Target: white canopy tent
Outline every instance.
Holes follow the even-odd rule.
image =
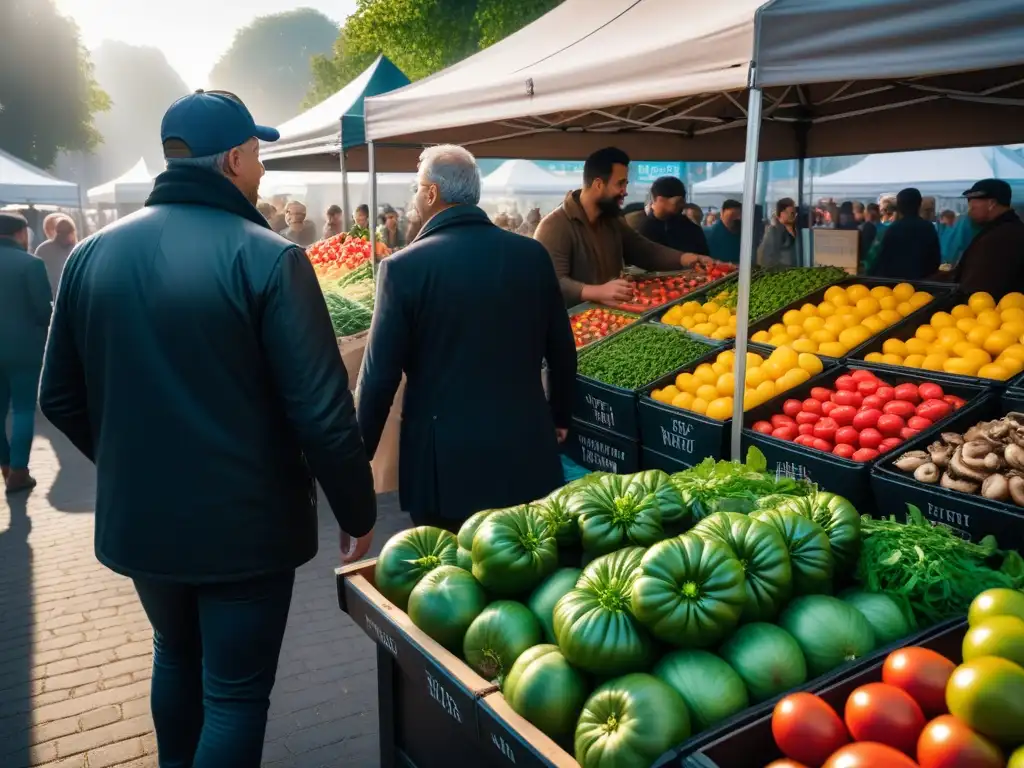
[[[260,197],[286,196],[304,203],[307,207],[309,216],[318,219],[330,204],[342,204],[341,195],[343,173],[337,172],[267,171],[260,184]],[[413,195],[416,176],[410,173],[400,174],[380,174],[377,179],[377,200],[397,208],[407,206]],[[354,209],[357,205],[370,203],[370,193],[367,173],[350,173],[347,180],[349,204]]]
[[[134,166],[117,178],[88,190],[87,195],[89,203],[95,206],[104,205],[108,206],[123,205],[142,205],[152,191],[155,177],[148,169],[144,158],[140,158]]]
[[[743,162],[735,164],[721,173],[709,179],[694,184],[689,196],[693,203],[703,206],[720,206],[728,199],[741,199],[745,170],[745,166]],[[770,179],[766,192],[766,199],[769,204],[782,197],[792,196],[796,181],[792,178]]]
[[[484,196],[493,198],[498,197],[564,197],[569,190],[580,187],[581,179],[578,175],[558,176],[543,169],[531,161],[525,160],[507,160],[491,173],[482,179],[481,190]]]
[[[9,204],[42,205],[76,208],[80,206],[78,185],[58,179],[40,169],[5,152],[0,149],[0,206]]]

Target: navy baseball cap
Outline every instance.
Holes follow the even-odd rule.
[[[164,115],[161,127],[161,140],[164,145],[165,157],[172,158],[205,157],[219,154],[242,144],[254,137],[262,141],[275,142],[281,137],[275,128],[257,125],[248,109],[238,97],[226,91],[205,91],[201,89],[174,102]]]
[[[1008,206],[1011,204],[1012,196],[1012,188],[1007,182],[999,179],[984,179],[977,182],[969,189],[963,193],[963,197],[970,199],[994,199],[998,204]]]

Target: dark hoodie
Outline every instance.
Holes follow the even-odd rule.
[[[920,193],[912,188],[900,192],[897,198],[897,210],[900,217],[888,227],[882,240],[878,257],[870,271],[870,276],[910,280],[922,280],[933,276],[938,270],[941,263],[941,247],[935,227],[919,215],[921,200]]]

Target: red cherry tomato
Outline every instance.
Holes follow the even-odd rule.
[[[876,392],[879,387],[879,382],[874,379],[863,379],[858,382],[858,392],[865,396],[872,395]]]
[[[813,435],[815,423],[803,423],[798,425],[797,429],[799,435]]]
[[[893,414],[882,414],[877,420],[876,426],[878,430],[883,436],[888,437],[898,436],[901,430],[908,425],[900,416]]]
[[[920,432],[920,430],[915,429],[907,427],[901,430],[900,437],[904,440],[909,440]]]
[[[883,683],[870,683],[853,690],[846,702],[844,721],[853,739],[857,741],[885,744],[909,755],[915,754],[918,739],[926,723],[922,710],[913,698],[901,688]]]
[[[861,408],[881,410],[886,401],[884,400],[876,394],[872,394],[865,397],[864,396]]]
[[[932,421],[924,417],[915,415],[909,418],[906,422],[906,426],[919,431],[926,429],[932,425]]]
[[[955,664],[944,656],[930,649],[918,647],[906,647],[890,653],[883,664],[882,679],[887,684],[895,686],[907,692],[919,705],[927,716],[932,717],[948,712],[945,694],[948,681],[955,669]]]
[[[964,398],[959,397],[955,395],[947,394],[942,399],[949,404],[955,409],[961,408],[965,405],[966,401]]]
[[[916,407],[916,415],[920,416],[929,420],[934,423],[948,416],[953,410],[951,405],[940,399],[930,399],[924,401]]]
[[[839,426],[848,426],[852,424],[857,413],[857,409],[852,406],[843,406],[832,404],[834,406],[828,414]]]
[[[883,744],[870,742],[865,742],[848,745],[835,752],[822,767],[827,768],[918,768],[917,764],[908,757],[897,750]]]
[[[855,447],[859,446],[859,433],[857,429],[851,426],[845,426],[836,431],[835,442],[839,444],[846,444]]]
[[[851,375],[842,375],[837,378],[835,382],[835,386],[837,390],[854,392],[857,391],[857,380]]]
[[[830,415],[833,410],[839,406],[835,403],[829,400],[822,402],[822,414],[826,416]]]
[[[863,400],[863,396],[858,392],[846,390],[839,390],[833,396],[833,402],[840,405],[852,406],[856,408],[861,407]]]
[[[883,403],[894,399],[895,395],[895,391],[893,387],[883,384],[877,388],[874,394],[877,397],[882,400]]]
[[[851,371],[849,375],[855,380],[859,382],[864,381],[877,381],[876,375],[872,372],[865,369],[856,369]]]
[[[774,428],[770,422],[762,420],[754,423],[752,429],[762,434],[766,434],[770,435],[774,429]]]
[[[890,437],[883,440],[879,448],[879,452],[883,453],[893,449],[904,442],[900,437]]]
[[[879,452],[877,450],[868,448],[860,448],[853,453],[851,457],[853,461],[861,462],[865,462],[873,460],[879,456]]]
[[[811,447],[817,450],[824,452],[831,453],[833,449],[833,443],[825,439],[814,437]]]
[[[810,448],[815,446],[814,445],[816,438],[809,434],[800,434],[793,440],[796,444]]]
[[[792,759],[813,766],[819,766],[835,751],[849,742],[849,736],[843,723],[833,708],[817,696],[807,693],[796,693],[784,697],[775,707],[772,717],[772,732],[776,743],[783,754]]]
[[[776,414],[771,416],[770,420],[772,425],[776,428],[787,425],[795,425],[795,421],[790,417],[784,414]]]
[[[822,405],[821,401],[813,398],[808,398],[803,401],[802,406],[802,411],[821,415],[822,412],[821,405]]]
[[[795,424],[786,424],[773,430],[770,436],[785,440],[793,440],[797,435],[797,429]]]
[[[875,427],[883,413],[876,409],[861,409],[855,416],[852,422],[852,426],[858,430]]]
[[[823,417],[813,426],[813,433],[816,438],[820,438],[824,440],[831,441],[835,438],[835,434],[839,427],[838,423],[830,417]]]
[[[802,411],[796,415],[796,420],[797,424],[802,424],[809,423],[813,424],[822,418],[823,418],[821,414],[807,411]]]
[[[837,456],[848,459],[852,458],[857,449],[852,445],[841,443],[837,443],[833,449],[832,453]]]
[[[918,763],[922,768],[1004,768],[1006,761],[1000,749],[994,744],[951,715],[942,715],[928,723],[920,735],[916,752]]]
[[[802,401],[795,399],[788,399],[783,404],[782,410],[785,415],[793,417],[802,410]]]
[[[945,394],[941,386],[938,384],[930,382],[926,382],[918,386],[918,391],[919,395],[922,400],[937,399],[942,399]]]
[[[831,389],[820,387],[815,387],[810,390],[810,397],[823,402],[831,401],[830,400],[833,393]]]
[[[894,400],[903,400],[915,404],[921,400],[917,384],[907,382],[896,386],[894,392]]]
[[[882,435],[876,428],[869,427],[864,429],[860,430],[858,441],[861,448],[877,449],[880,445],[883,439]]]
[[[896,399],[885,404],[883,408],[883,412],[889,414],[894,414],[906,419],[915,414],[915,406],[912,402],[902,399]]]

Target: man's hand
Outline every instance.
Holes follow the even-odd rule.
[[[705,265],[711,265],[714,261],[707,256],[687,252],[681,254],[681,264],[685,267],[691,266],[697,263]]]
[[[349,564],[360,560],[365,557],[372,545],[373,539],[373,530],[363,536],[354,539],[342,530],[340,542],[340,548],[343,564]]]
[[[560,444],[564,443],[567,438],[568,433],[568,429],[564,428],[556,428],[556,438],[558,443]]]
[[[585,286],[581,298],[585,301],[589,301],[613,306],[628,302],[633,298],[632,284],[627,280],[618,278],[601,285],[591,285]]]

